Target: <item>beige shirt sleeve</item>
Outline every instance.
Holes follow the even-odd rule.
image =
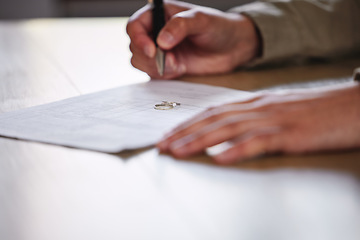
[[[270,0],[266,1],[259,1],[231,9],[230,11],[244,14],[253,20],[259,30],[262,40],[263,47],[261,57],[253,62],[254,65],[270,62],[282,61],[292,59],[319,58],[326,58],[358,53],[360,50],[360,0]]]
[[[360,83],[360,67],[354,70],[353,78],[355,81],[359,81]]]

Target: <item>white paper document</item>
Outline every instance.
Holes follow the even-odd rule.
[[[6,113],[0,114],[0,135],[9,137],[87,149],[104,152],[115,153],[127,149],[134,149],[153,145],[169,130],[185,120],[211,106],[240,100],[247,97],[252,93],[225,88],[175,81],[164,81],[156,80],[145,83],[132,85],[80,96],[52,103]],[[153,107],[163,101],[179,102],[181,105],[169,110],[157,110]]]

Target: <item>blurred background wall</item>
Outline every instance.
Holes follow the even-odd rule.
[[[112,16],[129,16],[142,6],[146,4],[146,0],[0,0],[0,19],[38,18],[47,17],[89,17]],[[234,6],[253,1],[254,0],[184,0],[186,1],[205,6],[213,7],[222,10],[226,10]]]
[[[22,18],[43,17],[51,17],[56,15],[58,10],[56,8],[58,0],[0,0],[0,19],[17,18]]]

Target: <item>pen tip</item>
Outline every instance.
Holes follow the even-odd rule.
[[[159,48],[157,48],[156,53],[156,62],[157,70],[160,76],[163,76],[164,75],[165,61],[165,55],[164,51],[163,51]]]

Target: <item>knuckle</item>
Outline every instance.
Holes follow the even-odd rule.
[[[223,107],[210,107],[203,112],[199,114],[199,121],[203,121],[208,124],[209,124],[223,120],[228,116],[228,112],[227,110],[222,108]]]
[[[210,118],[214,115],[217,113],[215,112],[217,112],[215,107],[211,107],[207,109],[204,112],[200,113],[201,119],[205,119]]]
[[[204,13],[204,12],[199,9],[195,9],[193,15],[195,20],[200,23],[206,23],[208,18],[207,19],[207,14]]]
[[[213,141],[213,137],[211,133],[213,132],[206,130],[208,129],[205,129],[198,132],[192,134],[193,141],[192,142],[193,146],[199,149],[204,148],[208,146],[210,146]]]
[[[138,24],[137,23],[136,19],[132,19],[130,18],[127,23],[126,28],[126,33],[130,36],[135,32],[135,28],[136,29]]]
[[[177,14],[177,16],[173,18],[173,25],[176,26],[177,30],[179,31],[180,30],[185,30],[186,28],[187,22],[187,18],[179,14],[178,16]]]
[[[134,53],[134,47],[132,43],[130,43],[129,46],[130,51],[133,53]]]
[[[231,55],[226,55],[228,56],[224,56],[223,60],[222,58],[223,65],[220,65],[223,67],[222,71],[227,72],[233,71],[237,66],[237,64],[235,64],[235,62]]]
[[[237,120],[239,119],[231,118],[226,118],[225,120],[225,124],[229,130],[234,131],[238,130],[239,127],[242,128],[242,125],[240,121]]]
[[[133,56],[130,61],[132,66],[138,69],[140,69],[134,56]]]
[[[131,42],[129,45],[129,49],[133,56],[136,57],[134,56],[141,58],[139,57],[143,58],[143,56],[141,48],[139,48],[138,44],[137,46],[135,42]]]
[[[263,149],[263,145],[262,143],[264,139],[264,137],[259,135],[255,135],[257,136],[253,136],[242,144],[242,150],[245,155],[249,156],[253,155],[257,155],[257,153],[265,151],[265,149]]]
[[[130,36],[130,41],[131,39],[130,43],[132,46],[132,50],[140,49],[142,46],[143,45],[142,36],[141,34],[134,34]]]
[[[129,19],[129,23],[128,21],[126,28],[126,32],[129,36],[130,35],[132,26],[132,23]]]
[[[232,132],[237,135],[242,134],[244,130],[245,129],[249,128],[249,124],[247,124],[240,120],[233,118],[230,117],[225,119],[223,125],[224,125],[226,130],[231,133]]]
[[[221,113],[216,110],[212,111],[210,111],[208,116],[208,120],[209,122],[213,122],[221,120],[223,117]]]
[[[205,110],[211,112],[212,111],[217,108],[213,106],[211,107],[209,107]]]

